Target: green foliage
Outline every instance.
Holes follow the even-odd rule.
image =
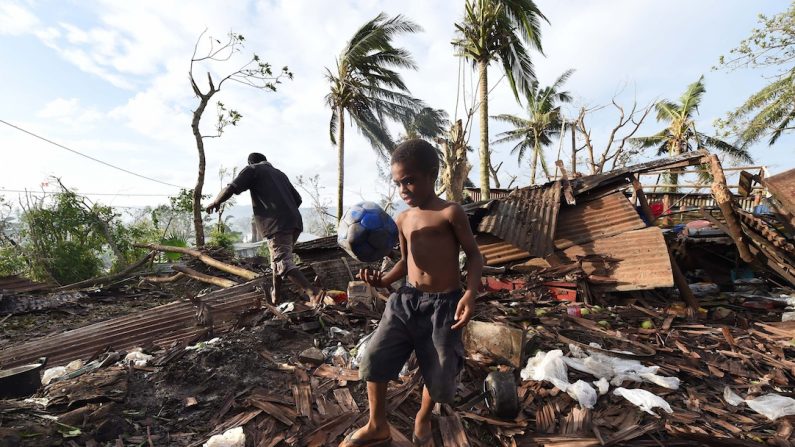
[[[211,231],[208,245],[213,247],[222,248],[231,251],[234,249],[234,244],[242,240],[241,234],[237,232],[233,232],[226,228],[215,225]]]
[[[430,107],[424,107],[418,113],[411,116],[403,122],[405,133],[405,139],[422,138],[433,141],[443,136],[449,128],[450,124],[447,113],[441,109],[434,109]]]
[[[401,76],[394,68],[416,69],[416,64],[406,50],[392,46],[392,38],[399,34],[417,32],[422,28],[400,16],[389,18],[382,13],[359,28],[337,59],[336,74],[327,68],[325,76],[331,86],[330,92],[326,97],[326,102],[332,112],[329,128],[331,143],[337,144],[336,135],[338,124],[343,118],[340,114],[340,109],[347,112],[360,131],[381,156],[387,153],[395,146],[384,122],[384,117],[405,121],[424,106],[422,102],[408,95],[408,90]]]
[[[743,148],[769,136],[768,145],[774,145],[781,135],[795,130],[795,125],[791,124],[795,116],[795,51],[795,1],[787,10],[772,17],[760,15],[759,20],[760,26],[752,31],[749,37],[740,42],[739,46],[731,51],[729,57],[721,56],[719,62],[722,67],[731,70],[739,68],[776,68],[778,73],[768,85],[752,95],[740,106],[728,114],[726,118],[717,120],[716,125],[725,136],[736,136]]]
[[[552,143],[552,138],[560,136],[562,125],[561,104],[571,102],[571,94],[567,91],[561,91],[562,86],[572,74],[574,70],[567,70],[550,86],[540,88],[537,80],[531,81],[530,90],[527,94],[527,118],[506,114],[497,115],[491,118],[512,125],[514,128],[497,135],[498,139],[493,143],[517,142],[510,153],[515,154],[520,163],[529,148],[532,152],[533,158],[531,165],[531,184],[535,184],[536,166],[540,163],[545,173],[548,173],[543,148]]]
[[[730,144],[717,137],[707,135],[696,130],[695,116],[698,112],[698,108],[706,91],[703,75],[695,82],[690,84],[677,102],[662,100],[656,103],[657,121],[666,123],[667,127],[650,136],[633,138],[629,141],[638,148],[645,149],[652,148],[656,149],[658,155],[668,155],[673,156],[703,148],[710,148],[727,154],[737,159],[748,162],[752,160],[746,148]],[[678,184],[678,174],[673,173],[667,176],[667,181],[672,184]]]
[[[547,20],[533,0],[467,0],[465,4],[465,13],[463,21],[455,24],[458,33],[453,44],[459,56],[467,58],[475,64],[483,62],[487,65],[494,60],[502,62],[503,70],[518,101],[521,93],[528,93],[531,89],[531,84],[535,79],[534,69],[527,46],[542,51],[540,26],[540,19]]]
[[[117,217],[109,207],[98,205],[89,208],[76,194],[67,191],[56,194],[49,199],[43,199],[28,206],[22,214],[20,234],[23,240],[22,247],[32,260],[30,273],[34,279],[53,280],[61,284],[71,283],[97,276],[101,271],[102,263],[100,258],[107,241],[101,222],[111,223]]]
[[[160,244],[164,245],[176,247],[188,247],[188,244],[186,240],[175,236],[170,237],[161,239]],[[163,254],[166,260],[173,262],[180,260],[181,254],[179,253],[167,252]]]
[[[24,273],[27,268],[24,255],[18,248],[4,240],[0,240],[0,276],[15,275]]]

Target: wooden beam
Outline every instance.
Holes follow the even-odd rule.
[[[188,248],[182,247],[167,246],[156,244],[135,244],[134,246],[158,251],[169,252],[184,254],[197,258],[202,262],[210,266],[231,274],[242,277],[247,280],[251,280],[261,276],[255,272],[225,263],[217,260],[199,251]]]
[[[709,160],[713,177],[713,182],[711,187],[715,200],[722,212],[729,231],[729,235],[735,242],[741,259],[747,263],[751,263],[754,259],[742,235],[742,228],[734,208],[733,197],[726,184],[724,173],[722,169],[721,164],[717,156],[713,154],[709,156]]]

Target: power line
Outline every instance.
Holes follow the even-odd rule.
[[[111,196],[134,197],[169,197],[172,195],[164,194],[140,194],[118,193],[91,193],[75,192],[76,195],[83,196]],[[0,192],[24,193],[49,195],[54,194],[59,194],[62,192],[42,191],[23,190],[13,189],[6,189],[0,188]]]
[[[72,149],[53,141],[41,136],[0,119],[0,123],[4,124],[34,137],[81,156],[104,165],[141,178],[176,188],[184,188],[181,186],[169,183],[136,173],[123,168],[119,167]]]

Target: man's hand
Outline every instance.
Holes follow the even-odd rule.
[[[468,289],[458,303],[455,313],[455,317],[456,323],[450,328],[454,330],[462,328],[467,324],[474,314],[475,300],[475,294]]]
[[[214,201],[209,205],[205,208],[206,213],[211,215],[213,211],[217,211],[216,212],[220,210],[220,204]]]
[[[383,272],[375,270],[369,268],[365,268],[360,270],[358,276],[361,280],[370,285],[374,287],[385,287],[382,280],[383,276]]]

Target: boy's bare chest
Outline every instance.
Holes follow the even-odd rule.
[[[452,228],[449,221],[439,213],[418,213],[408,217],[404,220],[402,231],[406,238],[410,241],[426,240],[436,238],[451,238],[453,235]]]

